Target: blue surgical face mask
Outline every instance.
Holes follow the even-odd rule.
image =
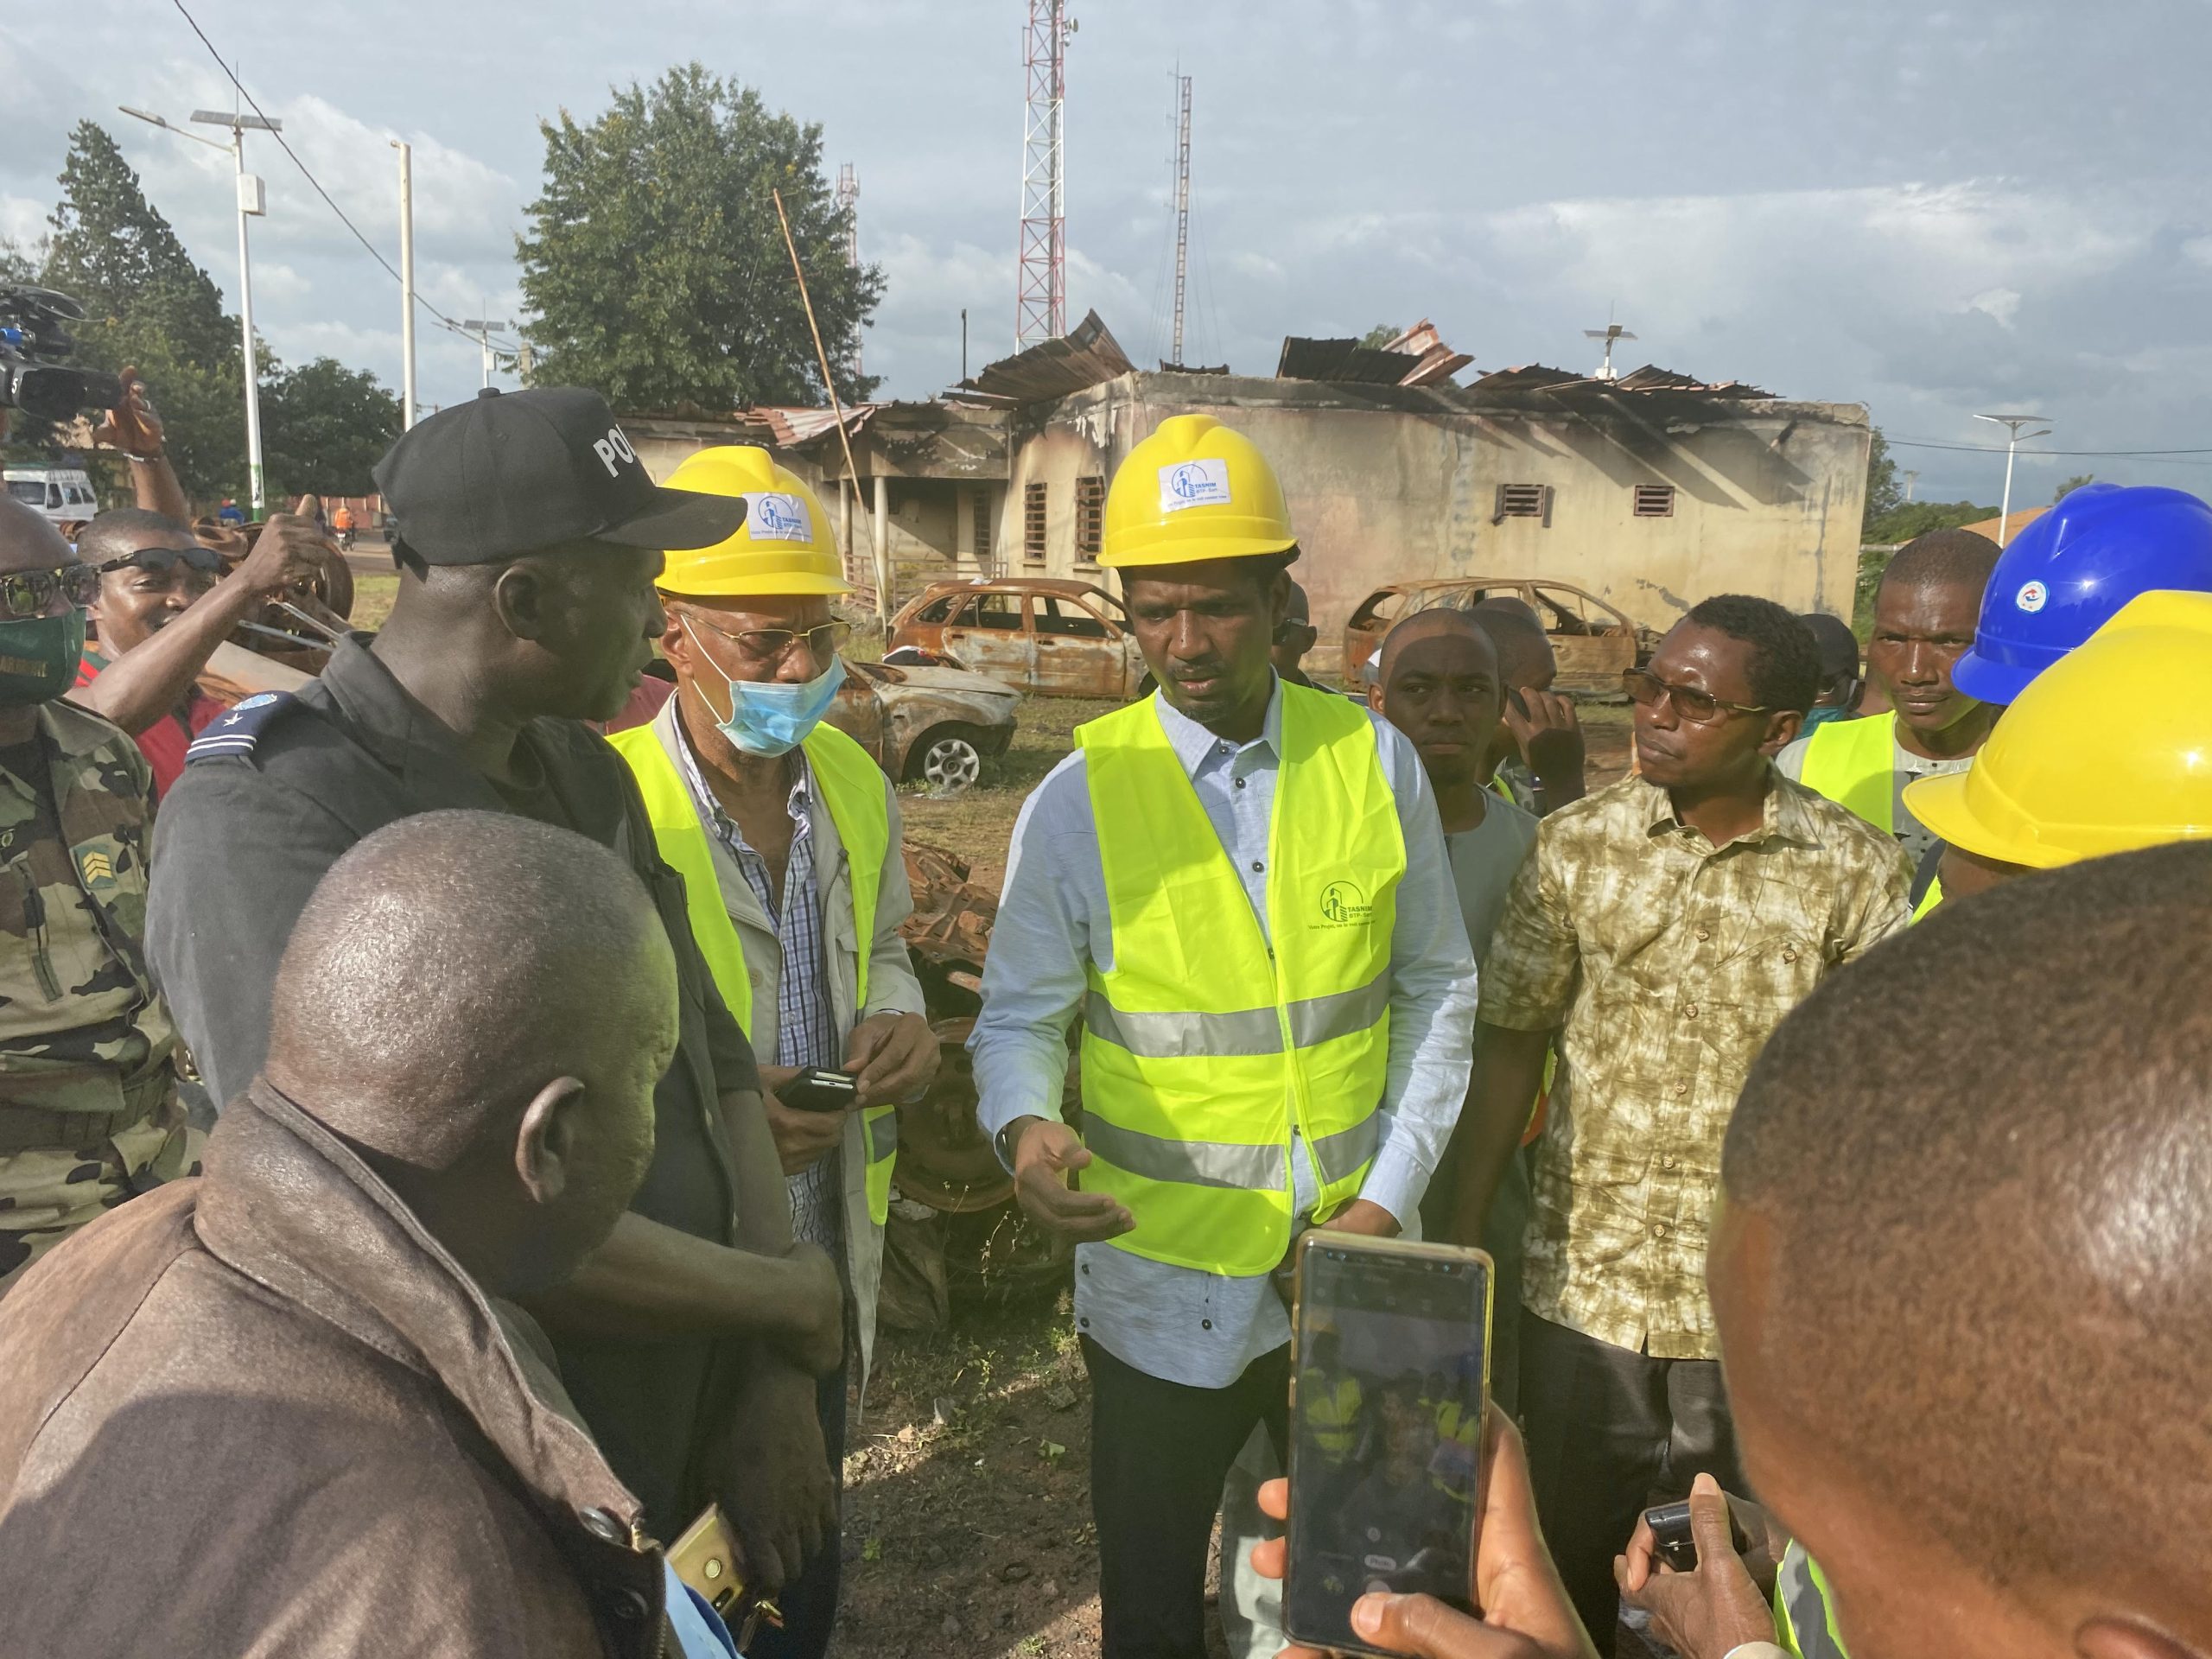
[[[716,720],[717,728],[741,752],[764,757],[779,756],[799,746],[827,714],[846,676],[842,658],[833,657],[829,669],[813,679],[801,683],[735,681],[719,670],[686,619],[684,626],[703,662],[723,677],[729,691],[732,710],[729,720]]]

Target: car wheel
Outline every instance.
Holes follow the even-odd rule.
[[[978,783],[982,771],[982,755],[974,733],[964,728],[948,725],[930,729],[913,747],[908,769],[910,779],[926,784],[933,795],[950,795],[963,791]]]

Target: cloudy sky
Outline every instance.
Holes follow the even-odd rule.
[[[2015,0],[1931,8],[1925,0],[1073,0],[1067,126],[1070,319],[1095,306],[1140,363],[1167,353],[1173,73],[1195,76],[1192,316],[1185,356],[1271,374],[1283,334],[1344,334],[1427,316],[1483,370],[1529,362],[1594,366],[1582,329],[1617,315],[1641,337],[1626,360],[1758,383],[1784,395],[1866,403],[1894,440],[1986,445],[1976,411],[2042,413],[2056,423],[2043,447],[2101,451],[2212,448],[2211,7],[2202,0]],[[517,315],[513,238],[541,176],[540,115],[600,111],[607,88],[695,57],[825,130],[824,161],[857,168],[862,251],[890,279],[865,355],[897,396],[926,396],[957,377],[963,306],[976,367],[1011,346],[1021,124],[1020,0],[186,0],[329,192],[389,257],[397,254],[394,137],[415,144],[418,283],[451,315]],[[0,155],[0,236],[40,232],[72,124],[87,115],[107,124],[195,254],[229,292],[236,273],[228,158],[114,113],[125,102],[171,115],[230,105],[227,82],[168,0],[80,0],[10,20],[10,106]],[[288,360],[327,353],[397,384],[397,289],[266,140],[251,152],[271,200],[254,233],[257,322]],[[2212,490],[2209,454],[2023,460],[2015,504],[2041,501],[2070,473]],[[2002,456],[1900,446],[1923,498],[1996,499]],[[425,329],[419,353],[425,402],[465,397],[479,372],[474,345]]]

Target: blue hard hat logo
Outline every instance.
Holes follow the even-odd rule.
[[[2016,596],[2016,607],[2024,612],[2032,613],[2041,611],[2048,601],[2049,591],[2041,581],[2029,581],[2020,587]]]
[[[1198,500],[1211,492],[1211,483],[1203,468],[1190,463],[1184,463],[1174,467],[1171,478],[1171,488],[1179,498],[1187,501]]]

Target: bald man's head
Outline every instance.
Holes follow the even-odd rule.
[[[1526,601],[1508,594],[1482,600],[1468,614],[1487,632],[1495,648],[1500,671],[1508,688],[1518,690],[1549,690],[1557,676],[1555,651],[1536,613]]]
[[[481,1232],[465,1249],[426,1213],[424,1220],[484,1276],[512,1278],[575,1259],[602,1239],[642,1179],[652,1149],[652,1093],[677,1040],[673,955],[651,899],[626,862],[582,836],[512,815],[448,810],[403,819],[361,842],[330,868],[295,925],[274,985],[267,1078],[314,1116],[368,1153],[419,1211],[453,1208],[454,1224]]]
[[[2106,1614],[2146,1618],[2212,1651],[2212,1597],[2202,1564],[2212,1506],[2212,845],[2183,844],[2094,861],[2023,880],[1929,920],[1832,976],[1780,1026],[1755,1065],[1725,1140],[1722,1210],[1709,1271],[1749,1471],[1828,1573],[1855,1659],[1915,1651],[1999,1652],[1972,1635],[1909,1626],[1920,1609],[1994,1597],[2060,1623]]]

